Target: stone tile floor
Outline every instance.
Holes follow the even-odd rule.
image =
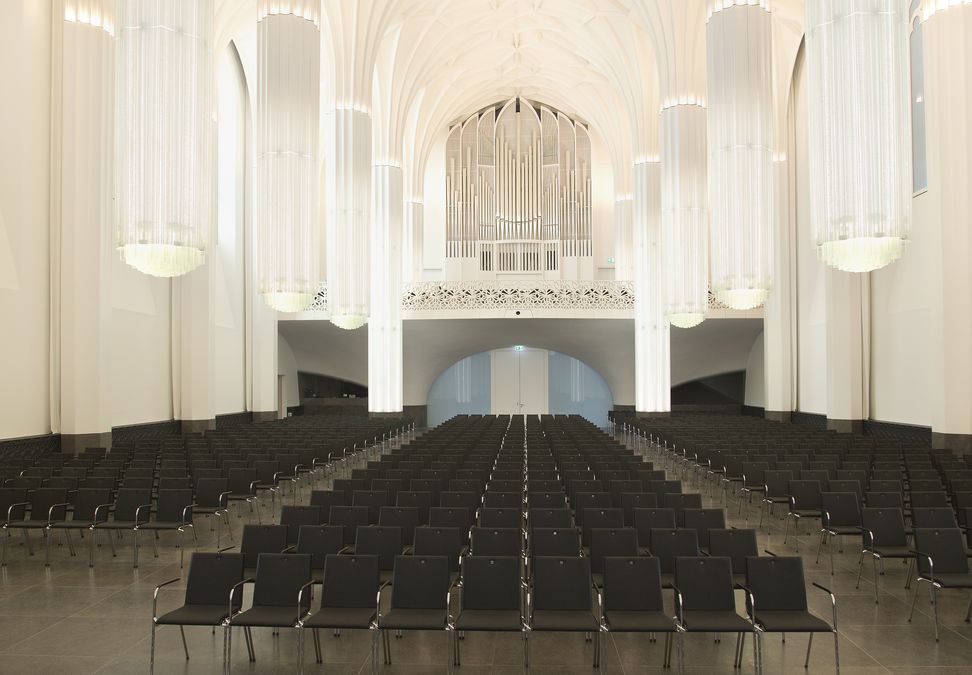
[[[42,550],[30,558],[18,534],[9,539],[8,564],[0,573],[0,672],[6,675],[49,672],[115,674],[141,673],[149,671],[149,639],[153,589],[164,581],[181,577],[177,535],[163,532],[157,559],[146,545],[140,555],[140,568],[133,571],[130,533],[118,547],[119,556],[113,560],[107,547],[98,546],[96,567],[88,568],[86,545],[74,559],[57,538],[50,567],[45,567]],[[965,591],[940,592],[941,641],[935,643],[929,594],[923,587],[913,623],[907,621],[912,594],[904,588],[907,565],[890,561],[880,584],[880,603],[875,605],[869,563],[859,590],[855,587],[858,547],[848,539],[844,552],[835,554],[836,573],[832,576],[826,550],[816,564],[816,535],[804,532],[800,540],[808,578],[834,589],[839,607],[839,648],[843,673],[913,673],[917,675],[972,673],[972,627],[963,620],[969,597]],[[185,661],[177,629],[165,626],[158,630],[156,673],[222,673],[222,631],[199,628],[185,630],[191,658]],[[522,642],[517,634],[468,634],[462,642],[462,674],[511,673],[522,671]],[[297,666],[296,637],[291,630],[274,636],[269,628],[253,630],[257,662],[248,662],[242,635],[234,635],[232,673],[293,673]],[[769,673],[834,672],[833,641],[826,635],[816,636],[807,672],[802,669],[808,638],[790,634],[784,644],[778,634],[764,639],[764,670]],[[531,640],[531,671],[554,673],[590,673],[594,647],[580,635],[532,635]],[[663,639],[651,644],[644,635],[604,635],[602,666],[607,673],[628,675],[662,671]],[[309,673],[364,673],[370,669],[368,633],[346,631],[339,637],[321,633],[325,664],[315,664],[312,646],[307,643],[303,669]],[[415,633],[391,640],[394,664],[381,670],[410,675],[446,672],[447,644],[445,634]],[[684,670],[693,673],[733,673],[734,636],[715,643],[711,635],[686,636]],[[783,521],[773,517],[760,532],[760,547],[785,556],[795,554],[794,539],[783,545]],[[167,586],[159,596],[160,612],[181,605],[184,583]],[[830,598],[810,587],[811,610],[830,621]],[[199,550],[215,550],[215,542],[206,520],[199,524]],[[729,502],[729,526],[747,527],[746,509],[739,515],[737,501]],[[240,508],[231,517],[235,543],[250,513]],[[743,671],[753,671],[752,646],[747,640]],[[705,498],[706,506],[724,504],[719,492]],[[752,527],[759,520],[756,506],[749,509]],[[690,477],[686,491],[699,490]],[[230,545],[224,531],[222,545]],[[745,611],[740,593],[738,608]],[[306,499],[309,484],[300,493]],[[270,511],[265,505],[264,523]]]

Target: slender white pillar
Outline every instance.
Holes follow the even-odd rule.
[[[180,420],[183,432],[196,433],[215,429],[215,265],[206,264],[172,281],[172,345],[173,409],[176,420]]]
[[[868,417],[869,372],[868,363],[870,350],[869,313],[870,275],[866,274],[843,272],[828,268],[826,274],[827,428],[846,433],[863,431],[863,423]]]
[[[634,255],[632,262],[635,291],[635,347],[636,413],[664,413],[670,411],[670,331],[664,312],[664,264],[661,248],[660,164],[656,161],[647,161],[634,164],[633,227]]]
[[[401,289],[402,268],[403,174],[401,167],[386,164],[374,166],[373,174],[373,202],[371,248],[372,271],[371,280],[371,312],[368,328],[368,405],[370,413],[401,413],[403,404]]]
[[[635,263],[632,258],[632,251],[634,247],[633,234],[633,215],[632,196],[628,194],[620,194],[615,196],[615,280],[633,280]]]
[[[423,238],[423,226],[424,204],[420,199],[408,199],[404,205],[403,261],[403,282],[418,282],[422,280],[424,239]]]
[[[105,0],[57,0],[54,4],[52,32],[52,70],[51,279],[51,430],[61,435],[63,449],[70,452],[89,447],[108,447],[111,439],[111,327],[112,229],[111,188],[112,182],[113,4]]]
[[[923,30],[928,181],[928,193],[925,198],[931,200],[929,234],[935,243],[935,263],[928,270],[935,282],[933,286],[929,347],[932,358],[931,395],[933,399],[932,438],[934,447],[949,448],[967,454],[972,451],[972,349],[972,271],[969,264],[972,253],[969,215],[972,211],[972,190],[968,181],[972,171],[972,41],[972,3],[925,2]]]

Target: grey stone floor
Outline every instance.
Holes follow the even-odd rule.
[[[133,571],[130,534],[120,543],[118,558],[112,559],[108,547],[98,547],[96,567],[88,569],[86,546],[72,559],[64,545],[54,545],[51,567],[45,568],[42,553],[29,558],[18,534],[10,539],[7,567],[0,571],[0,674],[26,673],[119,674],[148,672],[152,593],[158,583],[180,577],[176,534],[163,533],[159,558],[153,558],[150,545],[142,548],[140,569]],[[833,588],[839,605],[839,646],[843,673],[972,673],[972,625],[963,622],[969,594],[952,590],[940,593],[941,642],[935,643],[929,597],[923,588],[913,624],[906,621],[912,595],[904,587],[907,566],[890,562],[880,584],[880,603],[875,605],[869,564],[859,590],[855,588],[858,547],[848,540],[844,552],[836,554],[836,572],[832,577],[826,551],[815,565],[816,537],[803,532],[799,553],[805,557],[808,579]],[[191,660],[185,661],[178,630],[165,626],[158,631],[156,666],[157,673],[216,673],[222,671],[222,634],[205,628],[186,629]],[[469,633],[463,641],[461,673],[513,673],[522,670],[522,644],[518,635]],[[802,669],[808,638],[792,634],[784,644],[777,634],[764,639],[764,670],[771,673],[834,672],[833,641],[824,634],[815,639],[808,672]],[[241,635],[234,635],[232,673],[286,673],[296,671],[296,638],[291,630],[274,637],[269,629],[253,630],[257,662],[248,663]],[[593,649],[581,635],[534,635],[531,639],[531,671],[554,673],[590,673]],[[651,643],[642,635],[606,635],[603,644],[603,668],[611,674],[662,672],[663,642]],[[363,673],[369,670],[370,635],[347,631],[339,637],[322,632],[325,663],[318,666],[308,643],[303,667],[307,673]],[[394,664],[381,669],[411,675],[446,672],[446,635],[415,632],[392,642]],[[684,638],[685,670],[694,673],[732,673],[734,637],[726,636],[717,644],[709,635],[694,635]],[[783,520],[772,519],[760,533],[760,548],[787,555],[794,554],[793,539],[783,545]],[[160,612],[181,605],[184,586],[180,581],[160,592]],[[830,600],[824,593],[810,588],[811,609],[830,621]],[[214,550],[215,543],[206,521],[199,524],[199,550]],[[729,503],[730,525],[746,527],[745,511],[737,516],[737,502]],[[231,516],[235,539],[250,515],[244,510]],[[743,671],[753,671],[752,647],[747,641]],[[723,505],[721,494],[705,505]],[[752,526],[759,518],[755,507],[751,508]],[[34,541],[40,549],[40,536],[33,532]],[[687,491],[699,489],[689,481]],[[222,546],[230,545],[224,532]]]

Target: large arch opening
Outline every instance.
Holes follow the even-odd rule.
[[[432,427],[460,414],[578,414],[603,428],[608,425],[608,412],[613,408],[614,400],[608,383],[594,368],[574,357],[551,350],[520,345],[476,353],[455,362],[438,375],[429,390],[427,401],[428,426]]]

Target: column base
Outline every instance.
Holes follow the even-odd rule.
[[[932,449],[948,449],[952,450],[959,455],[968,455],[972,454],[972,434],[962,434],[938,432],[932,431]]]
[[[826,423],[827,430],[831,430],[840,433],[863,433],[864,429],[864,421],[859,419],[851,420],[827,418]]]
[[[792,411],[778,411],[764,410],[764,418],[770,421],[789,424],[792,419]]]
[[[78,455],[82,453],[84,449],[91,448],[103,448],[110,449],[112,444],[112,436],[111,431],[103,432],[79,434],[72,434],[60,433],[60,444],[62,453]]]
[[[404,413],[402,411],[396,412],[393,411],[389,412],[387,411],[383,412],[373,411],[369,411],[367,415],[371,418],[382,419],[398,419],[402,418]]]
[[[252,411],[251,414],[253,422],[266,422],[278,420],[278,411],[273,410],[271,411]]]
[[[210,419],[192,420],[180,420],[181,434],[203,433],[207,431],[212,431],[216,429],[216,421],[214,417]]]
[[[635,411],[635,418],[656,418],[671,417],[671,412],[669,411]]]
[[[617,412],[635,412],[635,406],[626,404],[615,404],[612,409]]]
[[[417,428],[425,428],[428,422],[427,411],[427,405],[403,405],[403,415],[412,419],[414,422]]]

